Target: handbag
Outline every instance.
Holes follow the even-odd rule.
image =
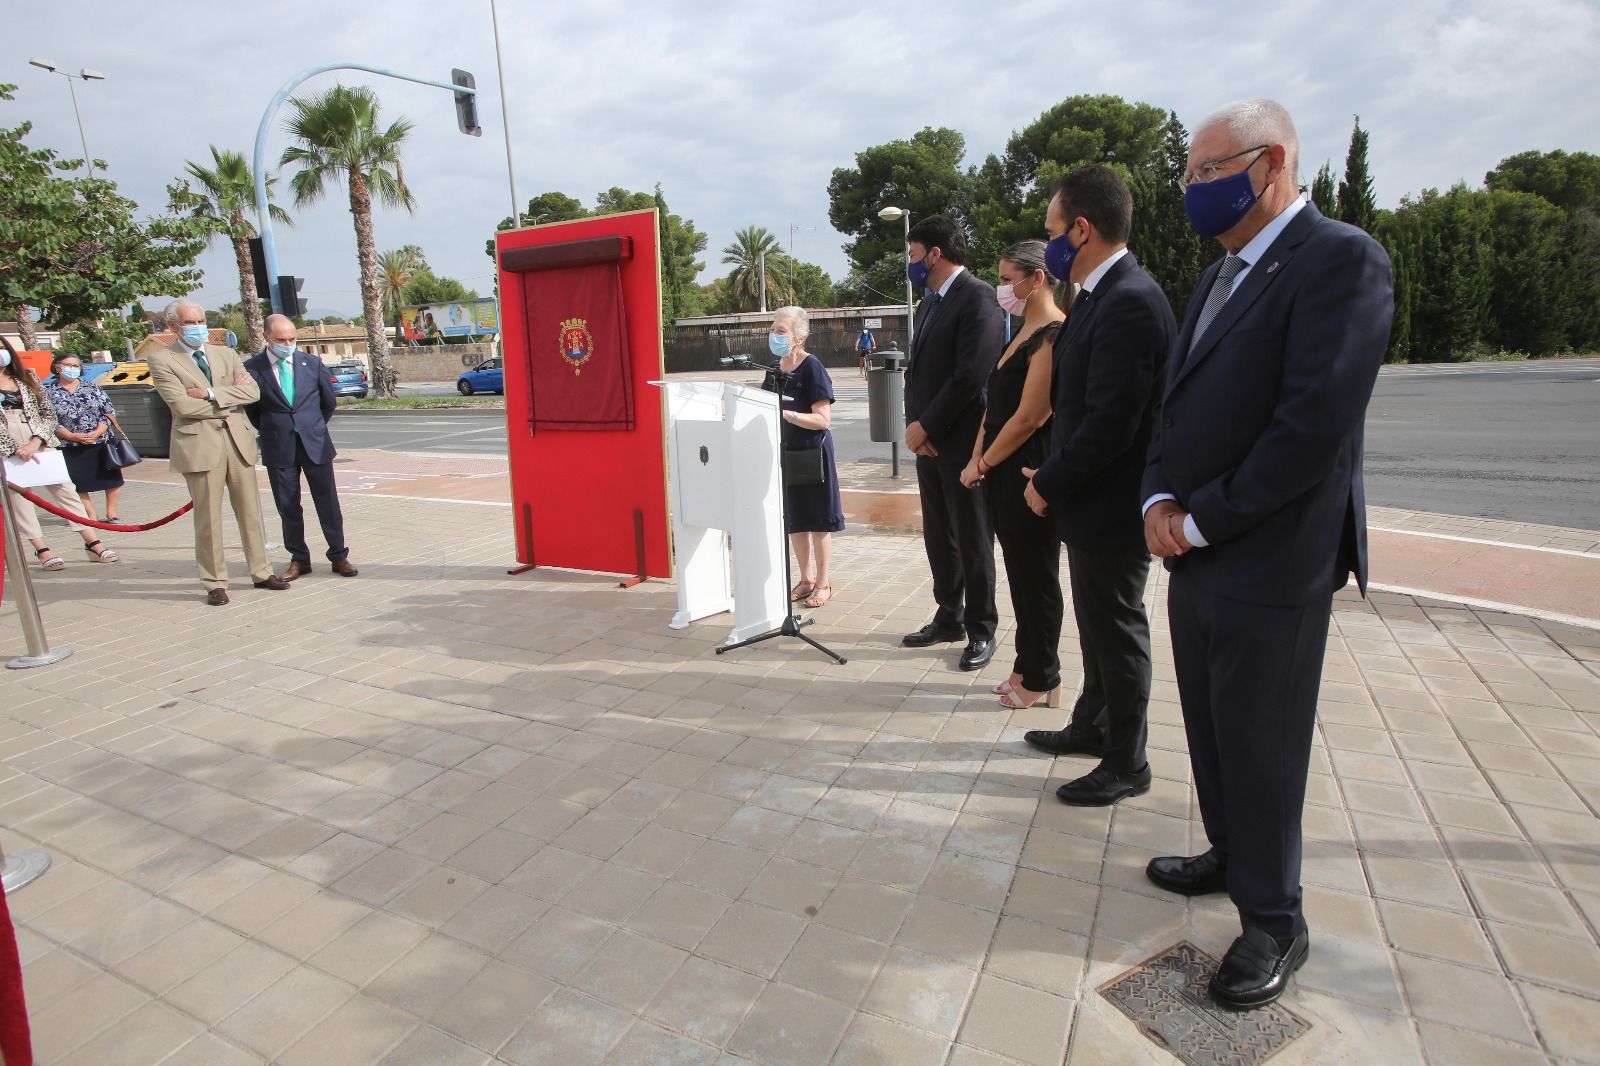
[[[782,468],[785,485],[789,487],[796,487],[822,484],[826,481],[824,456],[822,447],[787,449],[782,453]]]
[[[117,468],[124,468],[140,463],[143,459],[129,440],[112,427],[107,433],[105,441],[108,461]]]

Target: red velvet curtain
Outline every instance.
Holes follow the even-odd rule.
[[[532,429],[605,431],[634,429],[635,419],[619,260],[531,271],[525,275],[525,310],[532,396],[531,415]]]

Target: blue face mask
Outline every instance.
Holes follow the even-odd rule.
[[[82,371],[82,367],[65,366],[60,369],[59,376],[64,380],[76,380],[81,377]]]
[[[1250,166],[1230,176],[1203,183],[1193,183],[1186,186],[1184,193],[1184,206],[1190,223],[1197,232],[1208,237],[1216,237],[1230,230],[1242,220],[1259,199],[1250,179]]]
[[[780,358],[789,354],[793,347],[790,335],[769,332],[768,336],[769,348],[772,354]]]
[[[270,346],[271,353],[281,359],[287,359],[292,355],[295,349],[293,345],[278,343],[272,343]]]
[[[198,324],[187,324],[182,326],[181,333],[182,340],[190,347],[196,349],[201,349],[208,339],[209,330],[207,326]]]
[[[1044,260],[1047,271],[1054,277],[1063,281],[1070,281],[1070,272],[1072,264],[1083,245],[1073,246],[1070,242],[1067,230],[1060,235],[1047,242],[1044,252]]]
[[[926,262],[926,253],[921,261],[908,262],[906,272],[908,278],[913,286],[921,289],[927,285],[929,277],[929,269]]]

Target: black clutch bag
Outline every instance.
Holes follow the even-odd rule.
[[[782,452],[783,475],[786,486],[795,487],[817,485],[825,482],[825,461],[822,447],[812,448],[788,449]]]
[[[143,459],[131,443],[114,429],[109,429],[105,440],[108,461],[115,467],[124,468],[137,464]]]

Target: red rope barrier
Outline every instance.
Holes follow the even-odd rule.
[[[192,510],[194,505],[192,501],[185,504],[179,509],[164,517],[152,522],[136,525],[105,523],[72,513],[55,505],[16,485],[7,483],[7,487],[28,501],[52,514],[76,523],[111,532],[141,532],[161,527],[175,520]]]

